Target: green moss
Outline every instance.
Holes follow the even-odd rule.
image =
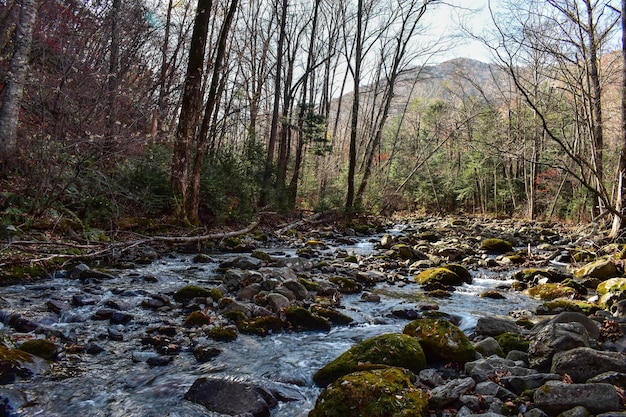
[[[452,296],[452,295],[449,291],[441,289],[438,289],[430,291],[426,294],[430,297],[435,298],[448,298]]]
[[[589,263],[574,272],[574,277],[597,278],[604,280],[621,275],[620,274],[616,264],[612,260],[608,259],[601,259],[596,261]]]
[[[345,294],[352,294],[361,292],[363,288],[361,284],[350,278],[337,276],[329,277],[329,281],[336,285],[339,291]]]
[[[319,396],[314,409],[310,412],[309,417],[421,417],[428,411],[428,394],[414,386],[411,380],[412,376],[410,372],[397,368],[375,370],[352,373],[338,380],[329,387]]]
[[[609,293],[616,293],[626,291],[626,278],[612,278],[600,283],[597,287],[596,291],[598,295],[603,295]]]
[[[260,250],[256,250],[252,252],[251,256],[255,258],[259,259],[265,262],[271,262],[272,260],[270,255],[266,252]]]
[[[418,340],[407,335],[393,333],[380,335],[360,342],[319,370],[314,374],[313,379],[318,386],[326,386],[340,377],[356,371],[392,366],[396,366],[408,369],[415,372],[425,369],[427,365],[423,350]]]
[[[58,348],[56,344],[49,340],[45,339],[32,339],[27,341],[26,341],[16,348],[20,350],[50,361],[55,360],[58,352]]]
[[[559,272],[555,270],[547,269],[531,269],[523,269],[514,273],[512,277],[515,280],[523,282],[529,282],[538,276],[547,278],[552,282],[560,282],[569,277],[569,276]]]
[[[346,256],[343,260],[347,263],[358,263],[358,258],[354,255],[348,255],[350,256]]]
[[[490,238],[482,241],[481,245],[481,249],[491,252],[502,254],[513,251],[513,247],[512,243],[506,240],[497,238]]]
[[[216,287],[209,289],[209,291],[210,297],[216,302],[218,302],[223,296],[222,292]]]
[[[511,350],[516,350],[524,352],[528,352],[529,345],[529,341],[525,339],[522,335],[509,332],[507,332],[494,337],[498,342],[505,354],[508,354]]]
[[[48,277],[49,275],[48,271],[42,265],[34,264],[20,264],[22,265],[4,266],[0,271],[0,285],[13,284],[13,283]]]
[[[554,299],[556,300],[549,301],[543,304],[537,308],[537,314],[549,315],[553,315],[558,314],[565,311],[572,312],[582,312],[581,308],[576,302],[566,299]]]
[[[438,268],[431,268],[421,272],[413,279],[420,284],[426,284],[435,282],[439,283],[443,285],[463,285],[463,279],[459,275],[447,268],[440,267]]]
[[[467,268],[460,264],[453,263],[451,264],[446,264],[442,266],[442,267],[451,271],[458,275],[460,277],[462,281],[468,284],[472,284],[472,276],[471,274]]]
[[[528,319],[524,318],[521,318],[515,321],[515,323],[519,326],[523,328],[528,330],[532,329],[535,325],[536,324],[532,321]]]
[[[237,236],[233,237],[228,237],[223,240],[223,245],[231,249],[235,249],[241,247],[243,244],[241,237]]]
[[[419,239],[424,240],[430,242],[436,242],[440,240],[440,238],[438,234],[434,232],[430,231],[429,232],[425,232],[421,233],[417,236]]]
[[[475,355],[475,349],[468,337],[456,326],[448,321],[443,319],[427,319],[423,318],[413,321],[405,326],[403,333],[415,337],[420,343],[429,361],[433,361],[442,360],[446,362],[450,361],[464,363],[474,359]]]
[[[211,321],[209,317],[203,313],[199,311],[193,311],[185,318],[184,325],[186,327],[200,327],[206,324],[210,324]]]
[[[298,282],[299,282],[309,291],[318,292],[322,289],[321,288],[320,284],[314,281],[303,278],[298,278]]]
[[[302,307],[296,306],[292,306],[285,309],[285,315],[286,319],[291,325],[293,329],[300,330],[313,330],[330,331],[331,327],[328,320]]]
[[[564,286],[559,284],[551,283],[547,283],[545,284],[540,284],[534,287],[529,288],[527,291],[529,295],[534,298],[546,301],[553,300],[559,298],[573,296],[576,292],[573,288]]]
[[[179,302],[183,302],[197,297],[211,297],[211,291],[205,288],[193,285],[190,285],[183,287],[176,291],[174,295],[174,299]]]
[[[478,296],[482,298],[497,299],[503,299],[507,298],[499,291],[495,290],[488,290],[483,292]]]
[[[588,291],[586,287],[581,283],[571,278],[567,278],[560,283],[563,285],[572,288],[579,294],[582,295],[587,295]]]
[[[247,315],[243,312],[238,310],[233,310],[227,312],[223,314],[224,317],[231,321],[235,323],[239,323],[244,321],[248,319]]]
[[[274,316],[264,316],[246,320],[237,324],[238,330],[242,333],[253,334],[263,336],[273,333],[282,331],[286,327],[286,323],[279,318]]]
[[[236,329],[232,327],[215,326],[207,331],[207,335],[212,339],[218,341],[232,341],[237,339],[238,333]]]
[[[320,316],[325,318],[329,320],[332,324],[337,325],[347,325],[353,322],[352,318],[334,309],[326,307],[318,306],[314,306],[310,309],[314,312]]]

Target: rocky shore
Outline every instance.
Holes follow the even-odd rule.
[[[354,319],[342,307],[342,297],[358,293],[363,303],[379,303],[381,296],[377,291],[380,285],[413,286],[431,302],[386,311],[387,316],[407,321],[402,332],[384,334],[361,341],[305,379],[296,381],[298,386],[317,385],[323,390],[309,416],[466,416],[470,415],[539,417],[556,416],[624,415],[626,372],[626,278],[624,274],[625,245],[616,243],[599,246],[597,236],[587,236],[584,230],[559,229],[557,225],[495,220],[426,218],[403,222],[403,227],[390,231],[383,226],[363,225],[342,231],[330,226],[308,231],[289,231],[281,237],[251,235],[222,241],[222,250],[241,254],[221,263],[216,274],[200,281],[190,278],[170,291],[150,291],[151,286],[164,280],[157,276],[131,276],[144,284],[145,291],[133,293],[133,303],[127,302],[129,294],[108,295],[101,289],[137,262],[157,262],[161,255],[146,248],[105,268],[78,263],[59,273],[64,280],[72,280],[80,290],[74,293],[50,293],[41,301],[46,315],[12,311],[9,303],[1,304],[0,315],[4,323],[0,359],[0,416],[28,415],[30,397],[10,387],[17,381],[32,378],[71,378],[61,370],[83,357],[101,354],[114,346],[133,341],[132,361],[166,369],[183,355],[191,353],[199,365],[209,363],[242,334],[265,336],[283,332],[327,332],[338,326],[350,326]],[[208,374],[197,379],[183,394],[186,401],[204,406],[210,412],[234,416],[269,416],[279,403],[299,401],[299,395],[280,381],[239,381]],[[473,280],[478,272],[495,271],[512,285],[497,285],[479,297],[507,299],[512,293],[523,292],[540,301],[538,308],[511,311],[507,317],[479,317],[475,327],[461,332],[458,315],[440,310],[437,302]],[[81,323],[104,323],[105,330],[86,340],[49,324],[69,318]],[[375,248],[370,255],[356,254],[348,249],[365,236],[371,236]],[[214,261],[210,252],[201,251],[192,258],[197,268]],[[295,248],[295,256],[284,256],[271,250],[272,245]],[[153,313],[149,321],[138,316]]]

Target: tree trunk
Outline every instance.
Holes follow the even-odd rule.
[[[621,78],[622,83],[621,88],[621,129],[620,131],[622,144],[619,159],[617,173],[616,189],[614,193],[614,206],[617,212],[613,216],[612,228],[609,237],[614,238],[619,237],[623,224],[623,200],[624,196],[623,188],[624,178],[626,174],[626,0],[622,0],[621,5],[621,20],[622,42],[621,61],[622,59]]]
[[[195,136],[196,126],[201,114],[201,107],[202,103],[201,90],[202,78],[204,70],[204,58],[207,39],[209,18],[213,0],[198,0],[190,48],[189,58],[184,86],[181,110],[175,140],[171,172],[171,184],[174,191],[180,198],[179,205],[183,210],[188,205],[189,169],[191,158],[191,145]]]
[[[362,43],[363,39],[363,12],[364,4],[363,0],[358,0],[357,21],[356,43],[355,54],[355,62],[353,74],[354,85],[353,96],[352,111],[350,129],[349,160],[349,164],[347,182],[347,191],[345,209],[346,213],[350,214],[354,211],[355,185],[355,177],[357,153],[357,145],[356,145],[359,121],[360,99],[360,76],[363,51],[363,47]]]
[[[115,150],[118,131],[118,123],[117,100],[119,81],[119,66],[120,44],[120,30],[119,25],[121,5],[121,0],[113,0],[110,16],[111,22],[111,37],[109,49],[110,56],[109,61],[109,67],[107,77],[107,105],[108,109],[107,122],[107,131],[104,140],[103,156],[108,159]]]
[[[22,0],[21,5],[19,23],[16,29],[14,43],[15,47],[8,71],[9,76],[7,81],[0,111],[0,168],[4,171],[14,165],[13,157],[17,149],[17,132],[19,120],[19,114],[25,85],[29,69],[29,58],[32,42],[33,27],[35,23],[37,14],[37,0]]]
[[[282,0],[281,13],[279,25],[279,37],[277,45],[276,59],[276,72],[274,82],[274,99],[269,139],[268,143],[267,156],[263,182],[263,188],[259,204],[261,206],[268,204],[269,192],[272,187],[272,174],[274,162],[274,157],[278,132],[279,117],[280,111],[282,76],[282,69],[284,50],[284,44],[286,36],[286,24],[287,12],[289,4],[288,0]]]
[[[171,15],[172,17],[173,0],[168,0],[164,37],[161,49],[161,66],[159,78],[159,93],[157,106],[153,114],[153,124],[151,132],[152,142],[156,143],[162,127],[162,120],[163,116],[166,112],[165,101],[167,94],[168,55],[170,37]]]
[[[201,127],[198,137],[198,144],[193,166],[191,193],[186,210],[188,220],[193,224],[199,223],[200,183],[204,156],[207,145],[208,135],[211,130],[213,115],[221,98],[221,91],[218,91],[218,86],[223,85],[220,81],[222,74],[224,59],[226,54],[227,40],[235,13],[238,6],[238,0],[232,0],[218,37],[217,48],[213,68],[213,72],[209,88],[208,97]]]

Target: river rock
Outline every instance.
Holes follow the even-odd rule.
[[[458,274],[451,270],[443,267],[436,268],[431,268],[423,271],[416,275],[414,279],[418,283],[423,285],[437,283],[444,285],[454,285],[456,286],[461,285],[465,282]]]
[[[506,240],[497,238],[490,238],[482,241],[481,245],[481,249],[493,253],[502,254],[513,251],[513,247],[512,243]]]
[[[608,259],[602,259],[587,264],[575,271],[574,274],[576,277],[587,278],[597,278],[601,280],[605,280],[614,277],[619,276],[619,272],[617,266],[612,260]]]
[[[477,385],[472,377],[465,377],[467,378],[453,379],[446,383],[431,390],[429,404],[434,408],[440,408],[453,402],[459,399],[460,396],[473,389]]]
[[[271,409],[279,403],[271,392],[260,386],[249,383],[231,380],[207,378],[198,378],[184,396],[185,399],[204,406],[210,411],[234,416],[239,415],[248,415],[256,417],[269,417]]]
[[[507,332],[514,333],[521,333],[518,327],[514,321],[508,319],[493,317],[480,317],[477,322],[475,331],[477,335],[488,336],[497,336]]]
[[[447,320],[441,319],[435,319],[421,318],[410,323],[405,326],[403,333],[415,337],[420,343],[429,361],[450,361],[462,363],[475,359],[476,352],[474,347],[466,335],[456,326]]]
[[[484,381],[477,384],[474,389],[475,393],[482,396],[493,396],[498,398],[502,400],[509,400],[514,398],[517,396],[512,392],[498,384],[492,381]]]
[[[497,340],[492,337],[487,337],[474,344],[475,350],[485,357],[491,356],[493,355],[504,356],[504,353]]]
[[[508,375],[500,378],[500,382],[515,393],[519,395],[528,390],[533,390],[545,384],[549,381],[561,381],[561,375],[553,373],[533,373],[535,374],[523,375]]]
[[[565,323],[576,322],[582,324],[585,328],[590,338],[596,340],[600,337],[600,333],[599,324],[595,321],[591,319],[584,314],[576,312],[562,312],[550,319],[539,323],[532,329],[532,333],[535,334],[542,329],[545,325],[555,323]]]
[[[528,351],[530,367],[543,371],[548,371],[552,363],[553,356],[558,352],[565,351],[579,347],[589,347],[589,336],[584,326],[577,322],[571,322],[569,323],[551,323],[542,328],[531,340]]]
[[[408,335],[392,333],[381,335],[367,339],[355,345],[315,373],[312,378],[317,385],[323,387],[331,383],[340,377],[356,371],[391,366],[401,367],[417,373],[427,366],[424,353],[418,340]]]
[[[496,355],[494,355],[489,357],[476,360],[471,362],[467,362],[464,367],[465,373],[478,382],[486,381],[502,374],[517,376],[523,376],[535,374],[538,372],[519,365],[517,362],[502,358]]]
[[[303,307],[296,306],[286,307],[284,312],[286,320],[290,323],[292,329],[297,330],[309,330],[330,331],[331,327],[330,322],[326,319],[310,311]]]
[[[181,288],[176,291],[173,296],[174,300],[181,302],[185,302],[198,297],[211,297],[211,292],[209,289],[194,285],[189,285]]]
[[[391,368],[357,372],[343,376],[323,391],[318,398],[314,409],[309,413],[308,417],[338,417],[357,416],[380,417],[420,417],[426,414],[428,407],[428,394],[414,386],[411,380],[414,376],[409,371],[393,367]]]
[[[261,282],[263,278],[262,274],[256,271],[245,270],[236,268],[234,268],[226,271],[223,278],[223,283],[228,291],[232,292],[237,290],[242,287],[250,284],[256,282]]]
[[[24,351],[16,349],[11,349],[4,346],[0,345],[0,386],[14,382],[18,378],[29,377],[33,375],[43,373],[49,369],[49,366],[45,360]]]
[[[301,283],[296,280],[291,279],[284,282],[283,286],[291,291],[295,295],[296,299],[300,300],[304,300],[309,297],[309,293],[305,286]]]
[[[552,362],[551,372],[561,374],[566,374],[570,376],[575,383],[582,383],[602,373],[610,371],[626,373],[626,355],[621,353],[611,352],[605,352],[585,347],[581,347],[562,352],[560,352],[555,355]]]
[[[51,361],[55,360],[60,349],[55,343],[47,339],[32,339],[26,341],[18,346],[17,349],[31,354],[39,357],[43,359]]]
[[[284,309],[290,305],[290,300],[282,294],[276,293],[272,293],[267,295],[266,299],[269,307],[273,312],[277,313]]]
[[[537,389],[534,394],[533,398],[535,405],[550,414],[557,414],[578,406],[584,407],[594,414],[619,410],[619,397],[614,387],[609,384],[567,384],[559,382],[551,382]]]

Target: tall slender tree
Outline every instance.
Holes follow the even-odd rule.
[[[0,166],[4,171],[13,165],[13,157],[17,149],[17,135],[21,105],[24,92],[24,87],[27,80],[29,68],[29,57],[32,43],[33,29],[37,15],[38,0],[21,0],[19,21],[14,36],[14,49],[9,68],[9,77],[7,81],[0,111]]]

